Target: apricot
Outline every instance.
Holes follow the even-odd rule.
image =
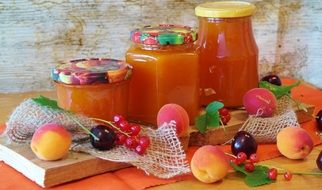
[[[179,105],[175,104],[166,104],[160,109],[157,115],[157,125],[160,126],[165,122],[169,123],[172,119],[173,120],[176,122],[176,130],[177,134],[179,137],[183,136],[187,133],[189,125],[189,117],[187,112],[184,108]]]
[[[262,88],[255,88],[253,89],[252,89],[247,92],[246,93],[243,98],[243,104],[247,112],[251,115],[255,115],[259,114],[259,116],[264,117],[269,117],[273,115],[276,109],[277,103],[277,102],[276,98],[272,92],[266,89]]]
[[[299,127],[287,127],[283,129],[277,134],[277,147],[280,153],[286,157],[290,159],[303,159],[309,155],[313,148],[313,141],[309,134],[303,129]]]
[[[44,160],[52,161],[53,160],[57,160],[63,158],[68,152],[71,145],[71,134],[63,127],[65,126],[54,124],[46,124],[37,129],[33,135],[30,146],[32,150],[39,159]]]
[[[205,146],[199,148],[194,154],[191,161],[191,169],[194,176],[200,181],[206,183],[212,183],[218,181],[222,179],[227,175],[229,168],[230,167],[229,162],[224,152],[216,146],[209,145],[205,145]]]

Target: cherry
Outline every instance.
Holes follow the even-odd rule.
[[[108,150],[114,147],[114,146],[116,139],[116,135],[113,130],[108,127],[104,125],[97,125],[91,129],[91,133],[95,135],[98,139],[94,139],[94,137],[92,136],[90,136],[90,140],[93,147],[99,150]]]
[[[271,168],[268,170],[268,174],[267,174],[269,179],[274,180],[276,180],[277,176],[277,170],[275,168]]]
[[[259,161],[258,160],[256,153],[254,153],[250,155],[249,159],[251,163],[255,163]]]
[[[141,136],[139,139],[139,145],[140,145],[145,148],[147,148],[150,144],[150,138],[146,136]]]
[[[225,115],[227,116],[221,116],[221,120],[224,125],[226,125],[229,121],[231,118],[231,116],[229,115]]]
[[[138,142],[135,137],[131,136],[132,137],[128,137],[125,141],[125,146],[130,149],[135,149],[137,147],[138,143]]]
[[[322,151],[321,151],[318,156],[316,160],[316,163],[319,169],[322,171]]]
[[[285,177],[283,178],[287,181],[290,181],[292,178],[292,173],[291,173],[287,171],[288,172],[285,172],[283,176]]]
[[[244,167],[245,169],[245,171],[249,172],[253,172],[255,168],[254,164],[252,163],[246,163]]]
[[[322,130],[322,110],[320,110],[316,116],[317,126],[317,127],[321,132]]]
[[[232,142],[231,145],[231,149],[233,154],[236,155],[240,152],[244,152],[247,156],[249,158],[251,154],[256,153],[257,149],[257,143],[251,134],[245,131],[239,131],[234,137]]]
[[[279,86],[281,86],[282,83],[281,80],[277,75],[271,74],[272,75],[268,75],[262,78],[261,81],[266,81],[272,84]]]
[[[243,152],[239,152],[237,155],[236,161],[237,165],[239,165],[243,163],[247,160],[247,155]]]

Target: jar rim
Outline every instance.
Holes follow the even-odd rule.
[[[67,84],[76,85],[86,85],[102,83],[114,83],[129,79],[131,75],[132,71],[132,66],[123,61],[118,60],[114,59],[104,58],[90,58],[88,59],[78,59],[59,64],[54,68],[52,69],[51,74],[51,78],[56,82]]]
[[[137,44],[152,45],[162,46],[167,45],[180,45],[184,44],[193,43],[197,38],[197,34],[195,30],[191,27],[182,25],[166,24],[159,24],[159,25],[152,26],[154,25],[148,25],[141,28],[138,28],[132,31],[130,35],[131,41]]]
[[[212,2],[204,3],[199,5],[195,8],[195,12],[196,16],[202,17],[219,18],[232,18],[250,16],[254,13],[255,9],[254,5],[248,2],[238,1],[221,1],[217,2]]]

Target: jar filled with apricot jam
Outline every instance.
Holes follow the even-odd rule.
[[[223,102],[226,107],[237,107],[242,106],[242,97],[247,91],[258,86],[258,49],[253,34],[251,17],[255,10],[255,6],[247,2],[229,1],[214,2],[201,4],[195,8],[195,13],[199,19],[199,26],[197,46],[200,66],[200,72],[201,104],[206,105],[215,100]]]
[[[113,59],[103,59],[94,58],[90,59],[80,59],[57,65],[52,71],[51,75],[55,83],[58,101],[58,106],[71,112],[85,115],[89,117],[97,118],[107,120],[112,120],[112,117],[116,114],[127,116],[127,111],[129,80],[132,71],[132,67],[128,63]]]
[[[132,44],[126,53],[126,61],[133,66],[133,73],[130,84],[129,107],[128,111],[129,118],[136,121],[140,121],[144,123],[156,124],[157,113],[162,106],[169,103],[174,103],[183,107],[188,113],[190,119],[190,123],[193,123],[198,113],[199,103],[199,71],[198,58],[195,52],[194,42],[196,39],[196,32],[191,28],[187,26],[181,26],[165,24],[156,26],[148,26],[132,31],[131,36]]]

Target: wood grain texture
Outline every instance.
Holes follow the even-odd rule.
[[[197,19],[194,15],[194,7],[206,0],[164,0],[160,1],[148,0],[82,0],[78,1],[72,0],[17,0],[13,1],[3,0],[0,4],[0,92],[17,92],[53,89],[49,75],[50,71],[57,63],[76,58],[93,57],[110,57],[123,59],[125,52],[130,45],[129,34],[132,29],[148,24],[167,23],[176,23],[197,26]],[[257,10],[253,18],[253,26],[260,53],[260,71],[261,75],[271,72],[275,72],[283,76],[290,76],[304,80],[322,88],[322,67],[318,65],[322,60],[322,19],[322,0],[290,0],[286,1],[278,0],[248,0],[256,4]]]
[[[87,154],[81,153],[70,152],[64,159],[56,161],[43,161],[37,158],[34,153],[30,150],[29,144],[25,144],[7,145],[5,137],[0,137],[0,161],[3,161],[39,185],[43,187],[49,187],[64,183],[75,180],[99,174],[124,168],[131,165],[124,163],[119,163],[103,160],[92,156]]]

